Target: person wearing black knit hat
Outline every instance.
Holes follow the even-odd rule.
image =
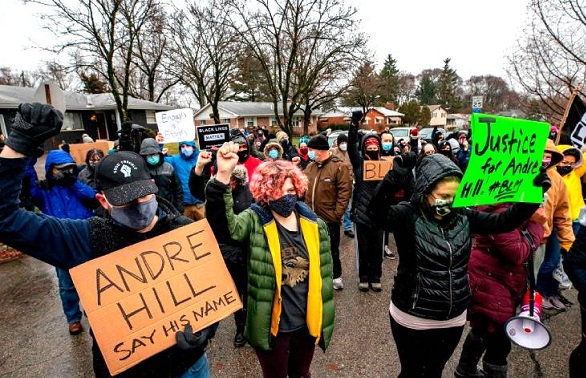
[[[338,135],[337,140],[337,145],[331,149],[332,155],[336,157],[345,162],[348,167],[350,175],[353,180],[353,173],[351,161],[347,151],[348,149],[348,139],[347,134],[343,133]],[[343,227],[344,235],[350,238],[354,238],[355,236],[352,225],[350,214],[351,205],[349,203],[343,217]]]
[[[333,272],[333,289],[338,290],[343,289],[342,270],[339,253],[340,235],[340,225],[351,198],[352,188],[352,181],[348,167],[345,162],[332,154],[327,139],[323,134],[312,137],[308,144],[310,158],[313,160],[304,171],[309,181],[309,185],[305,197],[305,201],[316,214],[326,222],[329,232],[332,258],[334,267]]]

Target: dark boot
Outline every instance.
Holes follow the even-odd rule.
[[[486,344],[483,339],[475,335],[470,330],[464,342],[459,362],[455,370],[454,375],[457,378],[476,378],[487,377],[480,369],[479,371],[477,367],[479,361],[486,348]]]
[[[496,365],[488,363],[484,361],[483,364],[483,368],[486,374],[486,378],[506,378],[507,376],[507,365]]]
[[[244,331],[245,319],[245,312],[242,310],[240,310],[235,313],[234,312],[234,317],[236,325],[236,334],[234,338],[234,346],[237,347],[243,347],[246,343],[246,341],[243,335]]]

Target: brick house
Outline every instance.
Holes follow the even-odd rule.
[[[118,131],[120,127],[120,119],[113,96],[109,93],[91,95],[79,93],[63,91],[66,109],[61,132],[53,139],[58,142],[77,143],[81,141],[81,135],[86,133],[95,140],[100,139],[113,141],[118,139]],[[35,88],[0,85],[0,129],[3,135],[8,135],[12,122],[20,103],[34,102]],[[156,130],[155,112],[174,109],[175,107],[128,97],[128,117],[134,123]],[[54,148],[48,140],[45,149]]]
[[[371,107],[365,115],[361,128],[368,130],[373,130],[380,132],[386,128],[390,128],[402,125],[402,118],[405,114],[386,108],[388,107]],[[319,129],[325,129],[342,125],[348,125],[353,111],[363,110],[361,107],[339,107],[323,114],[319,118]]]
[[[230,128],[237,128],[250,129],[260,127],[266,128],[272,132],[276,132],[280,129],[278,125],[279,123],[274,113],[274,106],[272,102],[238,102],[222,101],[218,103],[219,115],[222,123],[230,124]],[[196,112],[194,116],[195,126],[214,124],[210,103]],[[303,113],[301,109],[294,113],[293,124],[294,135],[299,136],[303,135]],[[315,134],[317,131],[317,120],[321,112],[315,111],[312,114],[308,130],[309,134]],[[279,104],[277,113],[282,114],[282,108]]]

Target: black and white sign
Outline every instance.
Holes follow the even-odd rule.
[[[214,146],[221,146],[225,142],[229,141],[229,131],[230,127],[229,124],[217,124],[215,125],[205,125],[196,127],[196,131],[200,149],[208,149]]]

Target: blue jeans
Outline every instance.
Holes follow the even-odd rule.
[[[351,201],[350,201],[344,214],[343,219],[343,226],[344,232],[351,231],[352,229],[352,222],[350,218],[351,208]]]
[[[558,295],[558,289],[559,285],[558,281],[553,278],[553,272],[558,266],[560,259],[560,246],[557,234],[557,230],[554,228],[547,241],[544,259],[539,269],[536,285],[537,291],[545,297],[554,296]]]
[[[189,368],[186,372],[180,375],[175,378],[211,378],[209,369],[209,365],[206,352],[204,353],[196,363]]]
[[[82,313],[79,304],[80,300],[72,281],[70,274],[67,270],[56,268],[57,278],[58,276],[59,294],[61,299],[63,311],[69,324],[81,321]]]

